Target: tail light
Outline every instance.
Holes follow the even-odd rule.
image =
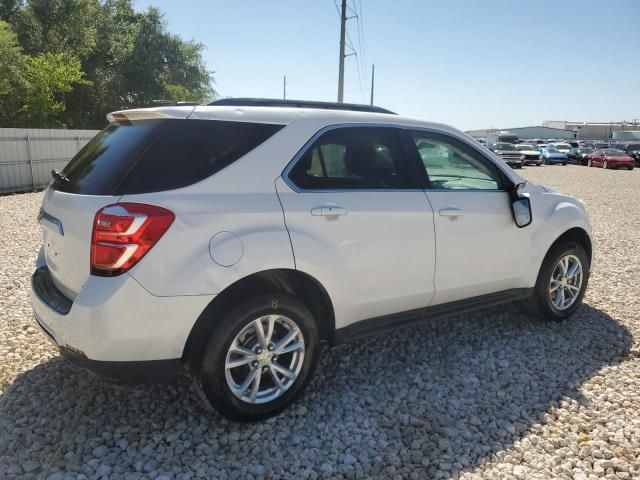
[[[137,203],[120,203],[107,206],[97,212],[93,226],[91,248],[91,274],[101,276],[114,276],[124,273],[135,265],[159,240],[176,218],[170,210],[156,206]]]

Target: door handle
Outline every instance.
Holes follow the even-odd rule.
[[[439,216],[456,217],[462,217],[464,214],[463,210],[459,208],[455,207],[450,207],[439,210]]]
[[[342,207],[338,206],[324,206],[322,207],[316,207],[311,209],[311,215],[316,216],[324,216],[328,217],[337,216],[342,216],[347,214],[347,210]]]

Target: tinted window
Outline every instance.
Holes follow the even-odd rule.
[[[393,128],[354,127],[352,128],[337,128],[324,133],[301,157],[289,173],[289,179],[297,186],[304,189],[383,189],[420,188],[419,182],[409,174],[397,133]]]
[[[135,122],[131,124],[112,124],[105,128],[75,156],[63,171],[70,181],[55,179],[53,186],[56,190],[91,195],[119,195],[168,190],[183,187],[199,181],[223,169],[262,143],[283,126],[276,125],[204,120],[155,120]]]
[[[430,189],[494,190],[502,188],[501,176],[497,167],[489,160],[468,145],[454,138],[434,133],[416,131],[411,134],[430,181]]]

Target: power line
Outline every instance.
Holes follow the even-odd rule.
[[[351,39],[347,30],[346,34],[348,42],[348,45],[352,51],[352,55],[355,56],[358,79],[359,86],[361,91],[361,101],[364,101],[364,90],[361,72],[359,60],[358,53],[354,47]]]
[[[362,71],[366,72],[368,63],[367,58],[364,37],[364,24],[361,0],[353,0],[354,4],[357,8],[357,13],[356,24],[358,31],[358,41],[361,53],[360,57],[362,64]]]

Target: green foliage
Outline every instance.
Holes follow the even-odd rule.
[[[23,83],[24,58],[20,47],[18,44],[16,36],[11,29],[8,23],[0,20],[0,96],[12,94],[17,87]]]
[[[79,60],[66,58],[63,53],[47,53],[26,58],[26,84],[24,102],[18,113],[23,124],[38,128],[49,128],[63,126],[58,118],[59,114],[65,110],[65,105],[60,95],[71,91],[76,84],[90,85],[89,81],[85,81]]]
[[[26,58],[17,42],[16,36],[10,27],[8,23],[0,20],[0,125],[6,124],[8,120],[15,115],[19,106],[18,95],[22,92],[26,85],[25,70]]]
[[[104,126],[106,113],[115,110],[153,105],[154,100],[180,100],[202,102],[214,98],[212,71],[208,71],[202,57],[203,45],[182,39],[168,32],[161,12],[154,7],[142,13],[134,11],[131,0],[0,0],[0,17],[9,23],[15,33],[0,22],[0,56],[8,58],[11,51],[15,62],[0,60],[0,126],[62,125],[73,128],[100,128]],[[6,64],[23,65],[12,69],[14,76],[9,76]],[[11,95],[2,92],[9,89],[5,84],[11,85]],[[19,101],[9,101],[15,95],[21,96]],[[20,47],[16,45],[16,33]]]

